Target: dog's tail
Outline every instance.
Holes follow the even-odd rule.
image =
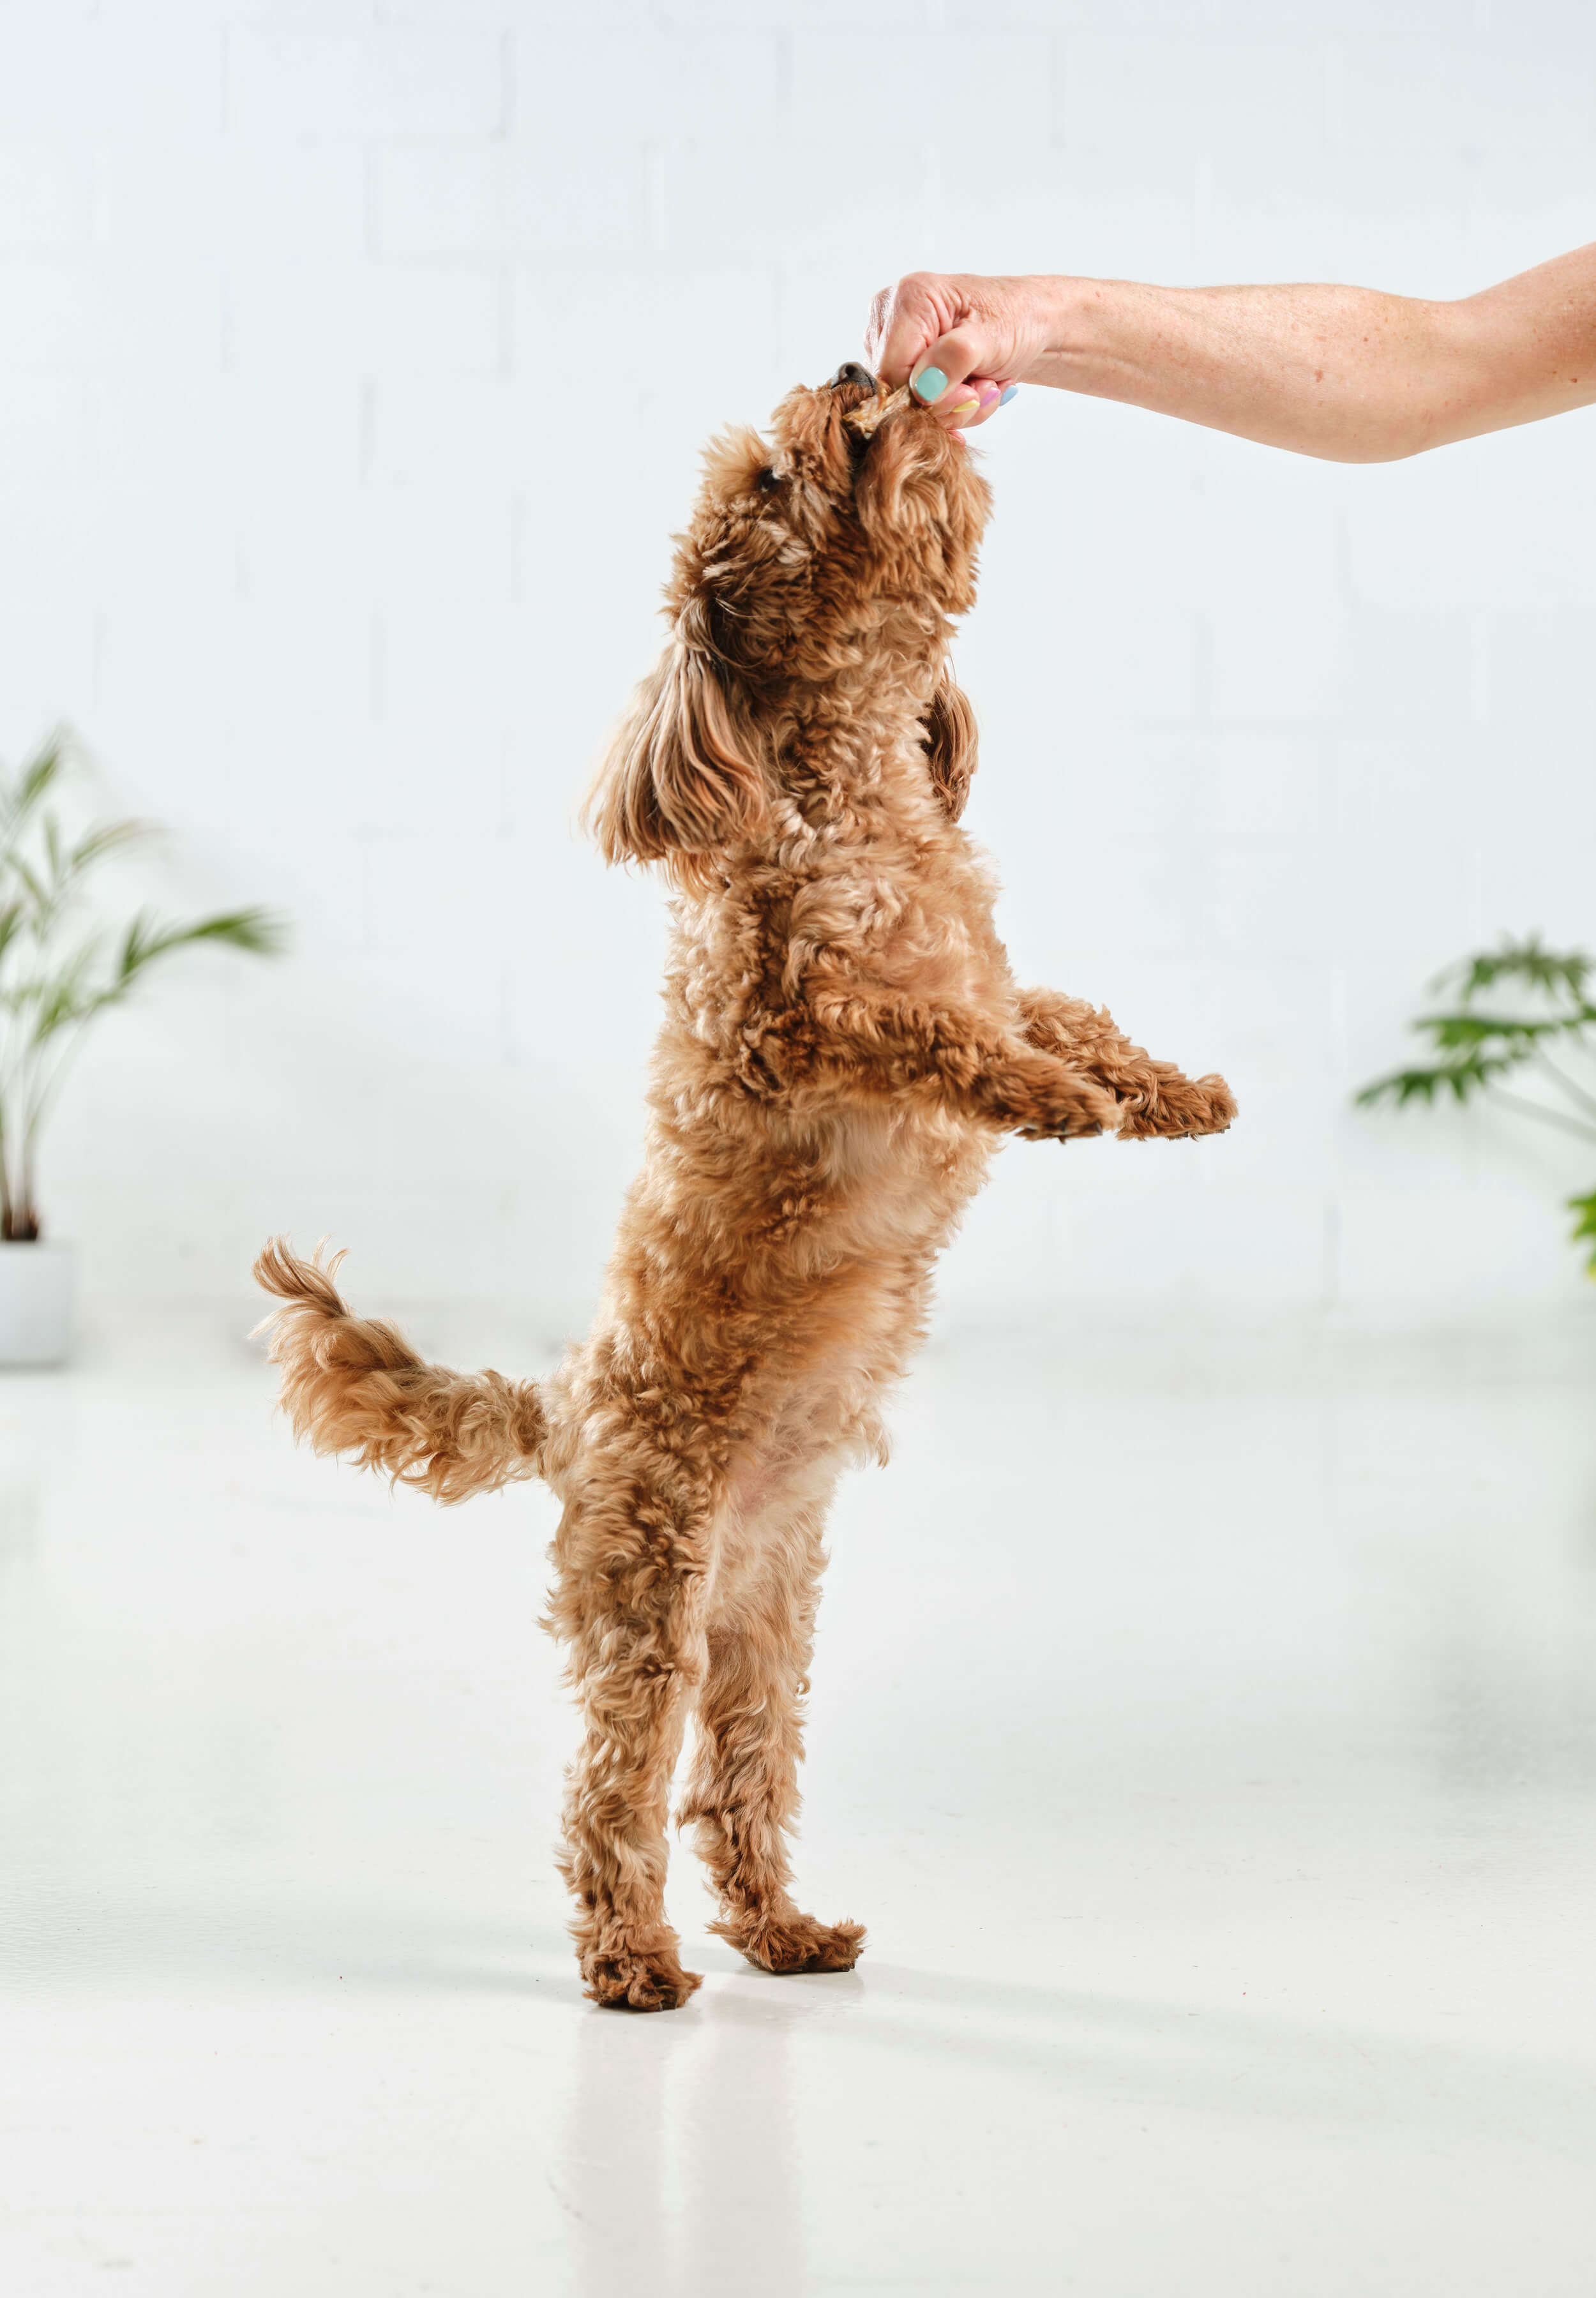
[[[271,1240],[254,1265],[256,1280],[282,1302],[259,1329],[270,1331],[269,1356],[281,1369],[281,1401],[297,1436],[322,1454],[349,1454],[360,1467],[379,1469],[447,1504],[538,1473],[550,1426],[535,1385],[512,1382],[495,1371],[465,1375],[422,1362],[392,1324],[352,1317],[333,1283],[343,1254],[327,1263],[297,1257],[281,1238]]]

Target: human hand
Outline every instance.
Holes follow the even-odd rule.
[[[1049,349],[1049,308],[1046,279],[914,272],[875,296],[864,339],[869,365],[892,387],[911,380],[918,397],[951,427],[967,428],[984,421],[1013,395],[1019,382]]]

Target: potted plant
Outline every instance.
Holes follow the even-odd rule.
[[[1534,936],[1466,959],[1436,979],[1432,990],[1455,989],[1447,1010],[1420,1016],[1410,1027],[1427,1039],[1434,1059],[1377,1079],[1356,1095],[1359,1104],[1433,1102],[1448,1092],[1459,1102],[1486,1095],[1500,1105],[1596,1143],[1596,962],[1582,952],[1552,953]],[[1574,1241],[1588,1247],[1586,1268],[1596,1277],[1596,1190],[1567,1200],[1575,1217]],[[1492,1000],[1505,983],[1515,992],[1519,1011],[1503,1013]],[[1506,1081],[1539,1081],[1540,1098],[1503,1089]],[[1585,1076],[1568,1074],[1569,1059]]]
[[[60,1363],[70,1347],[75,1274],[73,1249],[44,1237],[36,1184],[39,1137],[89,1025],[129,996],[153,966],[181,949],[207,942],[267,955],[282,946],[277,924],[259,908],[220,913],[186,923],[166,923],[142,910],[114,932],[86,917],[87,882],[96,867],[149,831],[136,822],[109,822],[70,836],[55,805],[65,766],[65,746],[60,737],[46,743],[13,780],[0,774],[0,1367]]]

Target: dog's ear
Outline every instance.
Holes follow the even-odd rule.
[[[640,688],[598,773],[582,813],[608,861],[665,861],[718,850],[757,830],[767,816],[769,799],[762,739],[732,676],[703,649],[676,639]]]
[[[977,766],[977,731],[973,711],[965,695],[947,672],[943,673],[934,691],[926,723],[926,748],[930,778],[951,822],[959,821],[968,797],[971,779]]]

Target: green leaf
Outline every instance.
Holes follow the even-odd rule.
[[[97,994],[87,988],[87,980],[98,947],[97,938],[84,942],[54,977],[31,985],[29,1001],[36,1009],[30,1043],[40,1046],[70,1023],[86,1019],[96,1008]]]
[[[272,955],[282,954],[287,945],[286,922],[258,905],[241,910],[214,914],[183,930],[172,945],[211,939],[252,954]]]
[[[1596,1007],[1581,1005],[1567,1013],[1539,1017],[1494,1015],[1470,1010],[1419,1017],[1410,1026],[1416,1033],[1429,1036],[1439,1051],[1474,1047],[1497,1041],[1504,1052],[1510,1046],[1517,1046],[1526,1056],[1541,1042],[1577,1036],[1596,1022]]]
[[[1584,952],[1554,953],[1544,948],[1538,935],[1531,935],[1519,941],[1506,939],[1499,950],[1476,955],[1436,978],[1431,988],[1437,989],[1451,983],[1459,983],[1465,1002],[1506,979],[1516,980],[1551,995],[1566,995],[1583,1002],[1584,988],[1596,963]]]
[[[119,978],[125,982],[145,965],[176,949],[203,942],[216,942],[255,954],[276,955],[286,945],[284,923],[264,909],[252,908],[216,914],[186,925],[161,927],[145,913],[137,915],[128,929],[119,964]]]
[[[128,820],[102,825],[90,831],[72,848],[67,858],[68,871],[74,875],[87,868],[103,855],[122,845],[148,835],[148,825],[135,820]]]
[[[51,905],[48,892],[28,863],[21,854],[13,850],[4,857],[9,865],[21,881],[31,899],[38,914],[47,913]]]
[[[1571,1197],[1567,1201],[1569,1209],[1578,1216],[1572,1235],[1575,1242],[1592,1241],[1586,1262],[1587,1269],[1596,1277],[1596,1190],[1587,1195]]]
[[[1449,1091],[1460,1104],[1504,1072],[1514,1069],[1525,1055],[1517,1052],[1498,1056],[1476,1052],[1454,1062],[1402,1070],[1375,1081],[1356,1095],[1356,1104],[1367,1106],[1392,1099],[1399,1108],[1417,1100],[1430,1104]]]
[[[13,831],[21,824],[57,777],[62,762],[62,746],[58,739],[53,739],[43,747],[25,771],[10,803],[11,825]]]
[[[1518,1046],[1517,1058],[1527,1057],[1534,1041],[1544,1036],[1559,1034],[1567,1027],[1562,1019],[1524,1019],[1517,1017],[1497,1017],[1468,1011],[1420,1017],[1410,1025],[1416,1033],[1429,1035],[1439,1050],[1478,1047],[1498,1038]]]
[[[156,930],[145,913],[141,912],[133,918],[126,930],[118,961],[117,971],[118,980],[124,981],[128,980],[145,962]]]

